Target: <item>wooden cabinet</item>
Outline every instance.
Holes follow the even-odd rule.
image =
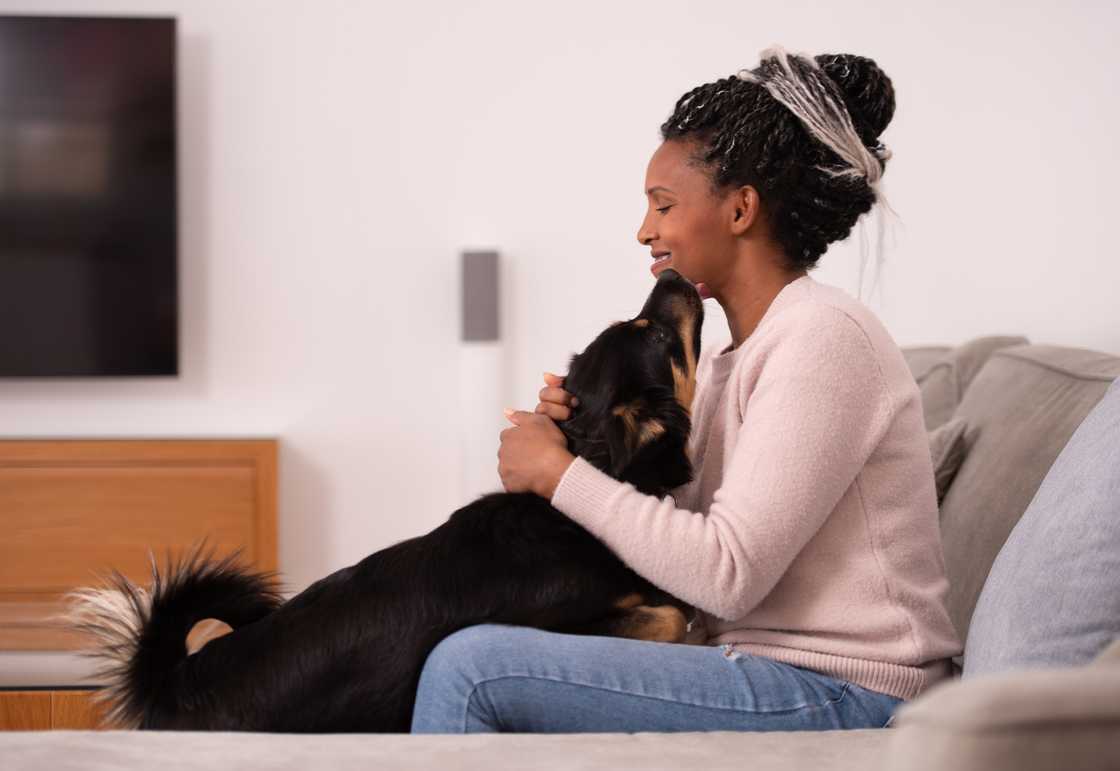
[[[0,440],[0,525],[5,535],[0,541],[0,655],[13,651],[64,651],[80,649],[88,642],[59,621],[63,595],[71,589],[98,584],[113,569],[145,587],[151,580],[150,554],[161,565],[205,539],[216,559],[238,550],[244,564],[269,572],[277,569],[276,491],[277,487],[277,442],[272,439],[192,439],[188,440]],[[19,688],[18,682],[0,682],[0,728],[93,728],[99,715],[87,687]]]
[[[55,690],[36,689],[32,690],[0,690],[0,731],[19,731],[61,729],[74,730],[91,730],[111,727],[104,724],[104,711],[92,698],[94,691],[73,689]]]
[[[241,548],[244,562],[268,571],[276,568],[276,441],[267,440],[0,440],[0,524],[6,536],[0,540],[0,650],[74,650],[84,642],[51,618],[63,609],[59,601],[69,589],[98,583],[98,576],[114,569],[145,586],[150,580],[149,550],[160,563],[206,537],[218,557]]]

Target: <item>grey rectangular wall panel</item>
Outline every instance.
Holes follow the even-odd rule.
[[[462,341],[499,341],[499,286],[498,253],[493,251],[462,252],[461,275],[462,297]]]

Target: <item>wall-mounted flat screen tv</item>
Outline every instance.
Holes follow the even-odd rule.
[[[76,376],[162,376],[178,374],[175,19],[168,18],[0,16],[0,377]]]

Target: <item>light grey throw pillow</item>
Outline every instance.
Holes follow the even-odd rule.
[[[955,417],[928,433],[934,472],[938,505],[942,501],[963,461],[967,450],[965,435],[967,423],[963,417]]]
[[[1085,665],[1120,635],[1120,380],[1116,380],[1079,426],[1052,465],[1038,491],[997,556],[978,599],[967,636],[962,677],[1014,670]]]

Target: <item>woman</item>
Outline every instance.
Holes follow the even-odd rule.
[[[851,55],[794,56],[777,47],[763,52],[758,68],[699,87],[680,98],[647,169],[648,210],[637,238],[652,251],[654,273],[671,266],[724,308],[732,341],[722,351],[708,346],[699,361],[690,446],[697,477],[662,500],[640,493],[569,454],[554,420],[566,419],[574,407],[559,378],[548,377],[535,413],[507,413],[515,426],[503,431],[498,470],[507,491],[534,491],[598,537],[639,574],[697,608],[710,636],[703,646],[560,634],[506,625],[477,625],[448,636],[429,656],[421,677],[413,720],[413,732],[531,732],[843,729],[886,726],[895,707],[946,677],[961,646],[944,605],[947,588],[932,470],[918,389],[897,346],[871,311],[843,292],[807,276],[830,242],[843,239],[879,197],[877,185],[889,153],[878,139],[895,111],[892,83],[872,60]]]

